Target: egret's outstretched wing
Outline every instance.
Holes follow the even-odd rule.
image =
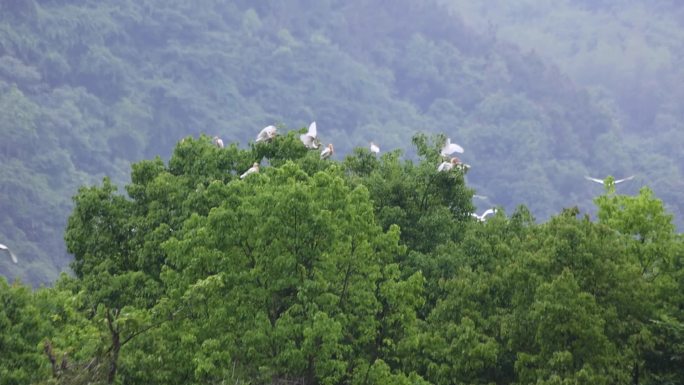
[[[451,142],[450,138],[447,138],[446,144],[445,144],[440,152],[442,156],[448,156],[456,152],[459,153],[463,153],[464,151],[462,147],[455,143],[451,143]]]
[[[594,178],[589,176],[585,176],[585,179],[601,184],[604,184],[604,180],[596,178]]]
[[[315,121],[313,121],[310,125],[308,129],[307,135],[311,136],[312,138],[316,138],[317,136],[317,126]]]
[[[18,263],[18,259],[17,258],[11,250],[5,245],[4,244],[0,244],[0,250],[4,250],[8,252],[13,263],[17,264]]]
[[[616,180],[613,182],[616,184],[626,181],[632,180],[635,176],[636,175],[633,175],[622,179]]]
[[[492,208],[488,209],[481,215],[482,220],[484,220],[487,216],[495,213],[496,211],[496,209]]]

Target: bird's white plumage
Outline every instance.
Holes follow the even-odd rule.
[[[601,184],[604,184],[604,181],[602,179],[594,178],[589,176],[585,176],[585,179]]]
[[[451,142],[450,138],[447,138],[446,144],[442,147],[441,152],[440,152],[442,156],[446,157],[454,153],[462,153],[464,152],[463,148],[459,145],[455,143],[451,143]]]
[[[588,176],[585,176],[585,179],[604,185],[606,181],[605,179],[601,179]],[[632,180],[635,176],[636,175],[632,175],[630,176],[622,179],[614,180],[614,184],[616,184],[627,181]]]
[[[257,136],[256,141],[257,142],[268,141],[275,137],[277,134],[277,129],[274,125],[269,125],[261,130]]]
[[[450,171],[453,167],[454,166],[451,162],[447,162],[445,161],[439,164],[437,169],[439,173],[440,172],[445,171]]]
[[[450,171],[455,167],[453,166],[458,166],[462,165],[460,159],[456,157],[452,157],[449,162],[445,161],[439,164],[437,168],[438,172],[446,171]]]
[[[372,142],[370,142],[370,151],[373,153],[378,154],[380,151],[379,146]]]
[[[300,135],[300,139],[305,146],[310,149],[318,149],[318,144],[316,140],[317,136],[317,127],[315,121],[310,124],[307,133]]]
[[[17,258],[14,254],[9,248],[9,247],[3,244],[0,244],[0,250],[3,250],[8,252],[11,258],[12,262],[16,264],[18,263],[18,259]]]
[[[616,184],[626,181],[632,180],[635,176],[633,175],[622,179],[616,180],[613,182]]]
[[[254,173],[258,173],[259,171],[259,165],[258,163],[254,163],[252,167],[247,170],[246,172],[241,175],[240,174],[240,179],[243,179],[249,175]]]
[[[334,151],[334,148],[332,144],[328,144],[325,149],[323,149],[320,155],[320,159],[326,159],[333,155]]]
[[[471,213],[471,217],[472,216],[475,218],[480,221],[484,221],[488,215],[494,214],[496,211],[496,209],[492,208],[486,210],[480,215],[475,214],[477,213]]]
[[[222,148],[224,148],[224,143],[220,137],[216,136],[213,138],[213,142],[217,147]]]

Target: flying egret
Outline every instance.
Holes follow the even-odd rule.
[[[269,125],[261,130],[257,136],[256,141],[256,142],[269,141],[274,138],[277,134],[277,129],[274,125]]]
[[[331,143],[326,146],[326,148],[321,152],[320,157],[321,160],[326,159],[333,155],[334,151],[334,148],[332,144]]]
[[[252,167],[247,170],[246,172],[241,175],[240,174],[240,179],[243,179],[249,175],[254,173],[258,173],[259,171],[259,163],[255,162],[256,163],[253,163]]]
[[[606,179],[600,179],[587,176],[585,176],[585,179],[604,185],[605,185],[606,181]],[[617,184],[626,181],[632,180],[635,176],[633,175],[622,179],[616,180],[614,180],[614,184]]]
[[[447,138],[446,144],[442,147],[440,154],[444,157],[447,157],[452,154],[456,152],[459,153],[463,153],[464,151],[462,147],[457,144],[451,142],[450,138]]]
[[[315,121],[310,124],[307,133],[300,135],[300,139],[307,149],[318,149],[318,142],[316,141],[317,135],[317,127]]]
[[[370,143],[370,150],[372,153],[379,154],[380,150],[378,146],[375,143],[371,142]]]
[[[460,159],[456,157],[452,157],[449,162],[444,161],[437,168],[438,172],[447,171],[447,172],[453,169],[454,166],[458,165],[462,164],[461,163]]]
[[[6,245],[2,244],[0,244],[0,250],[4,250],[8,252],[11,258],[13,263],[17,264],[18,262],[17,258],[14,254]]]
[[[213,141],[213,142],[216,146],[220,148],[224,148],[224,144],[222,140],[222,139],[217,136],[214,136]]]
[[[491,208],[486,210],[485,210],[482,215],[478,215],[475,213],[471,213],[471,216],[475,218],[480,222],[485,221],[485,220],[488,215],[496,213],[497,210],[495,208]]]

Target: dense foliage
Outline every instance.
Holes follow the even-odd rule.
[[[682,160],[669,157],[681,144],[677,103],[669,103],[670,114],[659,114],[662,129],[652,138],[660,143],[647,154],[632,145],[624,146],[622,126],[611,111],[538,55],[520,50],[510,40],[473,29],[456,12],[450,14],[431,0],[402,0],[380,5],[370,1],[247,1],[201,0],[190,3],[155,0],[13,0],[0,2],[0,210],[0,242],[11,244],[21,261],[19,266],[0,258],[0,274],[35,285],[53,282],[72,260],[63,243],[65,219],[73,208],[70,198],[82,184],[92,184],[108,175],[115,184],[129,183],[128,172],[131,162],[160,155],[165,161],[176,142],[187,135],[220,135],[227,141],[246,143],[265,125],[286,123],[292,128],[317,120],[322,140],[334,143],[338,159],[374,139],[384,151],[402,148],[409,158],[418,156],[409,141],[414,132],[443,132],[465,147],[464,161],[474,166],[468,174],[470,186],[490,199],[477,205],[500,205],[510,211],[523,202],[535,216],[544,220],[568,204],[593,211],[590,201],[601,188],[582,179],[585,174],[595,176],[640,174],[632,184],[621,185],[621,192],[637,193],[639,184],[650,183],[680,220]],[[430,226],[422,223],[416,229],[402,227],[402,233],[415,240],[416,251],[427,251],[420,238]],[[391,214],[393,205],[413,204],[400,197],[382,210]],[[382,176],[397,178],[398,166],[387,166]],[[679,83],[674,72],[663,83],[674,89]],[[417,217],[411,206],[400,225]],[[382,213],[377,222],[386,229]]]
[[[0,281],[0,375],[0,384],[494,384],[671,384],[684,382],[684,245],[663,205],[647,187],[634,196],[616,194],[611,181],[596,200],[599,222],[592,222],[575,208],[568,209],[538,225],[523,205],[508,216],[501,210],[484,222],[473,219],[472,190],[466,186],[464,170],[436,171],[445,137],[413,137],[418,161],[402,160],[399,151],[377,155],[361,148],[341,161],[321,160],[318,151],[307,151],[297,138],[304,128],[240,150],[234,143],[219,149],[208,136],[182,139],[167,164],[158,158],[134,163],[124,197],[107,178],[100,185],[80,188],[65,234],[75,277],[63,275],[54,287],[34,290]],[[264,157],[260,171],[241,179],[242,172]]]

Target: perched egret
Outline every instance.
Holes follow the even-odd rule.
[[[585,176],[585,179],[604,185],[605,185],[606,181],[605,179],[600,179],[587,176]],[[622,179],[614,180],[614,184],[617,184],[626,181],[632,180],[635,176],[633,175]]]
[[[277,129],[274,125],[269,125],[261,130],[257,136],[256,141],[256,142],[269,141],[274,138],[277,134]]]
[[[224,148],[224,144],[222,140],[222,139],[217,136],[214,136],[213,141],[213,142],[216,146],[220,148]]]
[[[320,157],[320,159],[326,159],[333,155],[334,151],[334,148],[332,144],[331,143],[326,146],[326,148],[321,152]]]
[[[317,141],[317,128],[315,121],[310,124],[307,133],[300,135],[300,139],[307,149],[317,149],[319,145]]]
[[[486,210],[485,210],[482,215],[478,215],[475,213],[471,213],[471,216],[475,218],[479,221],[485,221],[486,217],[491,214],[494,214],[497,210],[493,208],[491,208]]]
[[[17,264],[18,262],[18,261],[16,257],[12,251],[5,245],[4,244],[0,244],[0,250],[3,250],[8,252],[11,258],[13,263]]]
[[[438,172],[447,171],[447,172],[453,169],[454,166],[458,165],[462,164],[461,163],[460,159],[456,157],[452,157],[449,162],[444,161],[437,168]]]
[[[440,152],[443,157],[447,157],[452,154],[456,152],[457,153],[463,153],[464,151],[462,147],[457,144],[451,142],[450,138],[447,138],[446,144],[442,147],[441,152]]]
[[[246,172],[241,175],[240,174],[240,179],[243,179],[249,175],[254,173],[258,173],[259,171],[259,163],[255,162],[252,167],[247,170]]]
[[[378,146],[375,143],[371,142],[370,143],[370,150],[372,153],[379,154],[380,150]]]

